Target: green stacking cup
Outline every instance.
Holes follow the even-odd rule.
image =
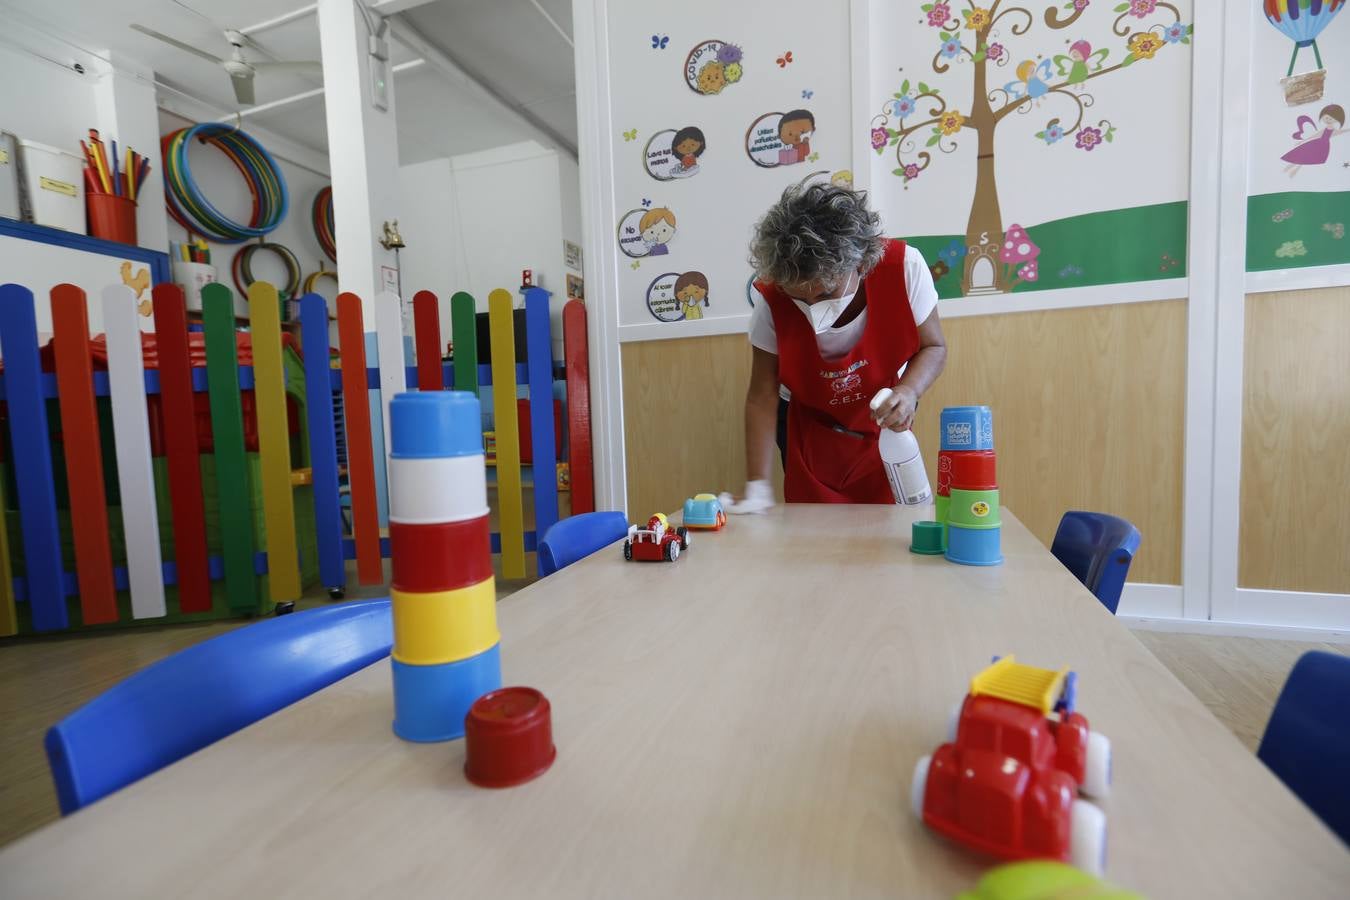
[[[948,521],[950,505],[950,496],[940,495],[935,495],[935,520],[942,525],[942,547],[944,551],[947,549],[948,533]]]
[[[948,523],[970,529],[983,529],[1000,527],[999,490],[964,490],[952,488],[948,513]]]
[[[912,531],[911,552],[924,555],[939,555],[945,552],[945,542],[943,538],[944,525],[934,521],[917,521],[912,524]]]

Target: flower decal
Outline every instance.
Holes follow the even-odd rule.
[[[1085,9],[1089,6],[1090,0],[1072,0],[1071,7],[1076,11],[1081,11]]]
[[[1079,130],[1076,137],[1075,146],[1086,151],[1090,151],[1103,142],[1103,136],[1101,130],[1097,128],[1085,126]]]
[[[921,8],[927,15],[927,22],[930,27],[941,28],[951,17],[950,8],[947,2],[941,2],[930,5],[926,4]]]
[[[1004,58],[1006,53],[1004,46],[1000,43],[995,42],[989,45],[986,49],[986,56],[991,61],[997,61]]]
[[[1152,59],[1164,44],[1163,40],[1157,35],[1151,32],[1137,32],[1130,37],[1127,43],[1129,50],[1135,59]]]
[[[1128,13],[1140,19],[1146,18],[1155,11],[1157,4],[1157,0],[1131,0],[1128,4]]]
[[[1048,145],[1052,145],[1062,139],[1064,135],[1064,131],[1059,119],[1052,119],[1043,131],[1037,132],[1035,136],[1043,141]]]
[[[1301,239],[1294,241],[1285,241],[1275,252],[1275,256],[1281,258],[1291,258],[1306,255],[1308,251]]]
[[[909,94],[905,94],[892,101],[892,106],[893,114],[898,118],[902,120],[915,112],[916,102]]]
[[[1188,37],[1190,33],[1190,27],[1177,22],[1163,30],[1163,38],[1165,42],[1170,44],[1185,43],[1189,43]]]
[[[972,30],[978,31],[988,27],[992,20],[989,9],[975,7],[975,8],[963,11],[963,15],[965,19],[965,28]]]
[[[907,182],[916,179],[919,175],[921,171],[919,166],[915,163],[909,163],[902,168],[904,180]]]
[[[930,266],[930,273],[935,281],[939,280],[950,271],[949,265],[942,261],[938,261]]]
[[[946,263],[950,267],[954,267],[958,261],[966,255],[966,247],[960,238],[955,238],[938,253],[939,260]]]
[[[950,110],[940,116],[937,123],[937,127],[941,134],[947,136],[955,134],[964,126],[965,118],[958,110]]]
[[[954,58],[961,52],[961,43],[957,37],[949,35],[944,38],[943,43],[939,52],[941,56],[948,59]]]
[[[871,147],[879,153],[883,150],[888,138],[887,130],[883,128],[873,128],[871,131]]]

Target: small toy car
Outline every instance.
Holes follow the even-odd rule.
[[[683,509],[682,524],[688,529],[720,531],[726,524],[726,514],[716,496],[709,493],[700,493],[685,501]]]
[[[645,528],[640,528],[636,525],[631,525],[623,547],[625,559],[643,561],[675,561],[689,545],[689,537],[684,526],[671,530],[666,516],[660,512],[650,518]]]
[[[1046,860],[1036,860],[1005,864],[987,872],[980,880],[973,891],[961,893],[956,900],[1083,900],[1145,900],[1141,895],[1115,887],[1068,865]]]
[[[1045,858],[1069,862],[1092,875],[1099,875],[1104,867],[1106,819],[1099,807],[1077,796],[1080,790],[1089,797],[1105,797],[1110,783],[1110,742],[1105,736],[1090,730],[1086,719],[1074,710],[1077,678],[1066,669],[1052,671],[1019,664],[1010,656],[999,659],[972,679],[970,692],[953,716],[947,741],[915,765],[911,796],[914,811],[931,829],[974,849],[1005,859]]]

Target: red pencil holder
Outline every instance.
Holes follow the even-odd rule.
[[[137,244],[136,202],[128,197],[112,194],[87,192],[86,196],[89,235],[96,238],[133,245]]]
[[[939,451],[938,472],[939,495],[949,495],[952,488],[967,490],[992,490],[997,488],[995,451],[991,450],[949,451]]]

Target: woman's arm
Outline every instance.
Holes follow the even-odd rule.
[[[778,356],[753,346],[752,369],[745,402],[745,432],[747,481],[767,481],[770,477],[776,435],[778,400]]]
[[[944,369],[946,357],[946,346],[936,307],[918,329],[920,348],[909,361],[890,398],[874,412],[874,417],[881,427],[899,431],[908,430],[912,425],[919,398],[923,395]]]

